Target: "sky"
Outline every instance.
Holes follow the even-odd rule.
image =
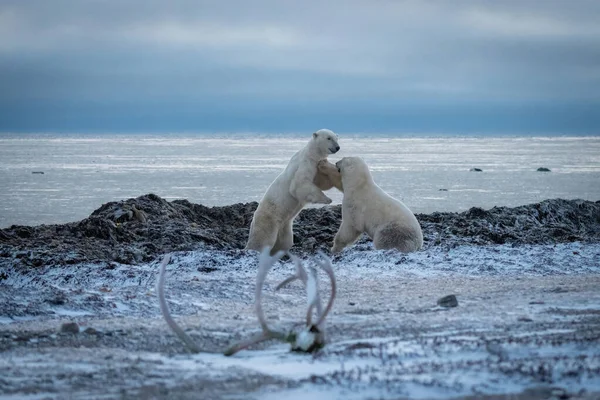
[[[600,134],[600,0],[406,0],[324,1],[168,0],[0,0],[0,132],[312,132],[321,128],[353,133],[368,132],[454,134]]]

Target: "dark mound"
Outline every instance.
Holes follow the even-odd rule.
[[[218,249],[243,249],[257,202],[219,207],[206,207],[183,200],[167,201],[152,193],[138,198],[104,204],[83,221],[59,225],[15,226],[0,230],[0,265],[16,265],[33,266],[70,264],[82,262],[117,262],[131,264],[150,261],[160,255],[171,251],[207,248]],[[543,244],[575,241],[600,242],[600,202],[556,199],[514,208],[496,207],[490,210],[474,208],[462,213],[449,213],[417,214],[425,236],[425,247],[438,246],[452,247],[464,244]],[[328,249],[341,221],[341,206],[304,209],[296,219],[294,227],[295,252],[311,253],[319,249]],[[368,249],[368,239],[363,236],[357,249]]]

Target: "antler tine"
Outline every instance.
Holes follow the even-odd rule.
[[[170,254],[166,254],[163,258],[160,266],[159,277],[157,283],[157,290],[160,310],[167,324],[173,331],[188,347],[193,353],[197,353],[202,352],[200,348],[184,330],[176,323],[171,314],[167,303],[164,290],[165,282],[166,267],[170,260]]]
[[[307,275],[306,288],[308,301],[307,320],[307,326],[311,326],[312,322],[312,314],[315,307],[317,308],[318,317],[320,317],[322,311],[322,307],[320,299],[317,274],[314,267],[309,267],[309,272]]]
[[[286,335],[280,332],[271,330],[268,326],[262,308],[262,291],[267,274],[272,266],[284,253],[280,251],[271,257],[269,247],[265,247],[262,251],[259,257],[259,265],[257,275],[255,294],[255,311],[262,329],[261,333],[247,340],[243,341],[228,348],[224,353],[225,356],[230,356],[253,345],[272,339],[286,340]]]
[[[326,272],[330,279],[331,285],[331,295],[328,302],[324,312],[321,314],[319,319],[316,325],[318,327],[323,323],[326,317],[330,311],[333,305],[336,295],[337,288],[336,281],[333,269],[331,263],[331,261],[324,253],[320,252],[318,253],[323,260],[317,260],[317,262],[322,269]]]
[[[230,347],[224,351],[224,356],[230,356],[253,345],[272,339],[272,335],[268,332],[261,332],[261,333],[247,340],[241,342]]]
[[[302,281],[304,285],[306,285],[307,277],[306,272],[303,267],[300,259],[287,251],[287,254],[294,262],[296,270],[295,274],[287,278],[276,286],[275,291],[277,291],[283,287],[294,281],[298,279]]]
[[[259,265],[256,284],[255,295],[255,311],[263,332],[272,332],[267,325],[263,310],[262,309],[262,290],[267,274],[272,266],[278,259],[282,257],[283,253],[284,252],[280,251],[272,257],[270,255],[270,249],[266,246],[261,253],[259,259]]]

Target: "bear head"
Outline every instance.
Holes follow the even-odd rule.
[[[335,153],[339,151],[340,147],[338,143],[338,136],[332,131],[328,129],[321,129],[313,133],[312,138],[314,144],[318,149],[320,154],[326,155]]]
[[[365,161],[360,157],[354,156],[352,157],[344,157],[335,164],[336,167],[340,173],[342,178],[343,187],[348,189],[368,182],[372,182],[372,177]]]

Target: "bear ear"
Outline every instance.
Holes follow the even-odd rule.
[[[312,134],[313,138],[317,138],[318,136],[318,132],[315,132]]]

